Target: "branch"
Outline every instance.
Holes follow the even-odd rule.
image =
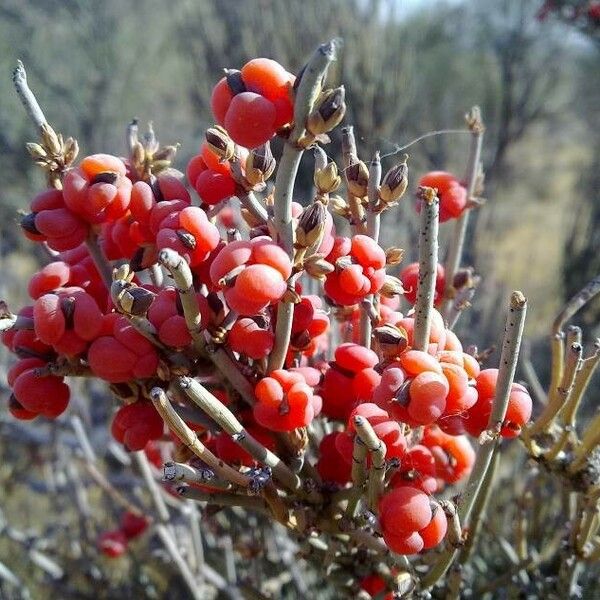
[[[294,104],[294,127],[285,145],[277,171],[275,183],[273,224],[278,235],[279,240],[292,262],[294,258],[294,235],[292,217],[292,203],[295,180],[304,149],[297,143],[305,133],[307,119],[318,94],[329,64],[335,59],[337,42],[335,40],[319,47],[312,56],[302,73]],[[279,305],[275,330],[276,334],[274,348],[269,358],[268,372],[282,368],[289,346],[294,308],[292,301],[282,301]]]
[[[460,267],[464,246],[470,210],[464,210],[456,222],[452,239],[448,251],[445,267],[446,286],[445,293],[446,298],[441,312],[446,319],[452,306],[453,286],[454,276]],[[479,107],[474,106],[466,116],[467,123],[471,134],[471,141],[466,172],[467,201],[473,198],[478,176],[483,136],[485,129]]]
[[[216,475],[223,479],[231,482],[242,487],[247,487],[251,480],[245,475],[234,469],[215,456],[211,451],[202,444],[193,430],[192,431],[177,414],[169,402],[167,395],[163,389],[156,387],[151,390],[151,398],[155,407],[163,419],[169,427],[188,448],[214,471]]]
[[[27,76],[25,68],[22,62],[18,59],[17,66],[13,72],[13,83],[17,93],[27,113],[37,128],[42,129],[44,125],[48,125],[46,118],[35,96],[29,87],[27,81]]]
[[[434,302],[438,256],[439,201],[433,188],[420,188],[419,193],[421,200],[420,229],[419,236],[419,275],[415,308],[414,342],[413,349],[427,351],[431,327],[431,320]]]
[[[507,410],[509,398],[517,363],[525,318],[527,305],[526,299],[520,291],[512,293],[509,312],[506,323],[495,395],[487,427],[487,431],[482,434],[482,445],[476,459],[471,476],[460,499],[458,514],[461,524],[468,526],[471,513],[480,493],[494,454],[498,448],[500,432]],[[421,585],[423,590],[431,588],[443,577],[455,558],[458,551],[450,547],[442,553],[427,575],[422,580]]]
[[[265,447],[248,432],[230,410],[197,381],[189,377],[178,377],[177,384],[187,397],[197,405],[233,438],[232,439],[258,461],[268,466],[272,469],[274,477],[287,488],[292,491],[300,490],[301,484],[300,480],[279,457]]]

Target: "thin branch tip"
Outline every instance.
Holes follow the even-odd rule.
[[[526,304],[527,300],[523,293],[519,290],[512,292],[510,302],[510,307],[514,309],[519,309],[523,308]]]

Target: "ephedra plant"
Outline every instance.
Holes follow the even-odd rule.
[[[8,374],[10,413],[20,420],[65,419],[74,378],[102,379],[118,404],[110,427],[113,438],[134,456],[153,508],[137,508],[96,469],[94,479],[128,510],[118,529],[104,532],[96,542],[105,556],[120,557],[131,539],[144,535],[159,538],[194,598],[205,597],[212,585],[232,597],[279,597],[270,579],[248,585],[206,564],[197,506],[207,527],[219,513],[247,528],[278,528],[281,544],[313,574],[314,590],[305,589],[294,558],[287,561],[299,597],[317,597],[334,588],[336,597],[388,598],[481,596],[507,593],[511,586],[548,597],[574,595],[582,568],[599,559],[600,439],[598,417],[583,429],[576,421],[581,398],[600,359],[598,348],[585,358],[579,328],[563,326],[600,288],[600,280],[593,281],[565,307],[552,326],[552,380],[539,417],[531,424],[531,395],[515,378],[527,303],[518,290],[507,299],[504,335],[494,367],[487,354],[464,346],[452,329],[474,296],[479,278],[461,262],[470,210],[480,209],[483,180],[480,157],[485,126],[477,107],[468,112],[466,133],[471,139],[465,180],[443,171],[428,172],[410,187],[406,155],[384,170],[378,153],[366,161],[359,159],[352,126],[341,126],[341,149],[334,148],[328,134],[342,122],[346,108],[343,87],[327,88],[326,73],[338,50],[336,41],[320,46],[296,77],[273,60],[258,58],[226,73],[214,88],[211,103],[216,123],[183,174],[173,168],[177,147],[160,145],[152,130],[140,139],[135,121],[127,128],[128,157],[94,154],[77,161],[78,145],[52,130],[28,85],[22,64],[14,71],[15,86],[41,137],[27,148],[46,174],[48,187],[37,195],[20,221],[24,236],[46,248],[49,260],[29,281],[31,304],[12,314],[5,305],[2,316],[3,343],[18,357]],[[501,448],[521,443],[531,458],[524,498],[531,500],[552,480],[564,502],[546,502],[562,525],[531,530],[529,511],[543,510],[530,501],[519,514],[518,528],[500,518],[502,542],[511,566],[500,571],[475,560],[495,479],[502,472]],[[403,266],[403,249],[379,245],[381,217],[391,218],[409,187],[416,193],[419,261]],[[313,199],[305,208],[292,200],[301,159],[314,161]],[[79,420],[72,421],[89,464],[95,457]],[[451,228],[449,247],[438,251],[438,229]],[[269,145],[275,135],[283,140],[282,155],[276,160]],[[173,525],[184,514],[188,527]],[[400,313],[400,298],[412,308]]]

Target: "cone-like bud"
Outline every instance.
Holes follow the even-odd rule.
[[[315,136],[329,132],[333,129],[340,123],[344,116],[346,111],[345,96],[345,90],[343,86],[337,88],[326,90],[319,96],[311,113],[309,114],[307,122],[307,129],[311,134]]]
[[[45,146],[50,153],[54,155],[60,154],[62,150],[62,142],[60,138],[53,129],[48,123],[44,123],[41,128],[41,136]]]
[[[276,161],[273,156],[269,142],[266,143],[252,150],[248,155],[246,162],[246,169],[245,176],[247,181],[253,186],[263,186],[273,173],[276,166]]]
[[[308,248],[314,245],[318,245],[322,239],[324,232],[327,209],[321,202],[313,202],[310,206],[306,208],[300,216],[296,230],[296,247],[304,248]]]
[[[405,329],[389,324],[384,325],[373,329],[373,334],[378,344],[381,351],[385,358],[391,358],[399,355],[408,346],[408,336]]]
[[[390,247],[385,251],[386,259],[386,265],[391,266],[395,266],[401,263],[403,259],[405,254],[404,249],[397,247]]]
[[[401,282],[398,278],[391,275],[386,275],[384,283],[380,291],[381,295],[387,298],[392,298],[396,296],[404,293],[404,289]]]
[[[71,165],[76,159],[79,153],[79,148],[77,140],[69,136],[65,142],[64,147],[64,161],[66,166]]]
[[[335,270],[335,268],[331,263],[327,262],[322,254],[314,254],[304,260],[303,267],[307,274],[312,277],[323,281],[327,275]]]
[[[117,268],[113,268],[113,281],[124,281],[129,283],[134,279],[135,273],[131,269],[129,265],[125,263]]]
[[[363,161],[359,161],[349,166],[345,171],[348,190],[352,195],[361,198],[367,195],[367,191],[369,175],[368,169],[366,165]]]
[[[332,212],[341,217],[347,217],[350,213],[350,208],[345,200],[340,196],[334,194],[333,196],[329,196],[329,205]]]
[[[209,148],[223,161],[228,161],[235,155],[235,144],[225,129],[220,126],[216,126],[208,129],[205,135]]]
[[[139,316],[145,315],[155,298],[155,294],[149,290],[142,287],[130,287],[124,291],[120,297],[120,306],[124,312],[132,315]]]
[[[408,167],[405,159],[390,169],[384,176],[379,192],[379,197],[383,203],[388,204],[397,202],[404,194],[408,185]]]
[[[337,166],[335,162],[330,162],[322,169],[318,169],[314,175],[314,182],[320,194],[327,194],[335,191],[341,185],[341,178],[339,174]]]
[[[153,157],[153,161],[168,161],[170,164],[174,158],[176,154],[178,149],[178,145],[167,145],[162,147],[155,153]]]
[[[41,145],[37,143],[32,142],[25,145],[30,155],[33,159],[45,159],[48,155],[45,149]]]

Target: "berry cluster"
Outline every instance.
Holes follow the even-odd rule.
[[[293,107],[291,91],[296,78],[279,64],[271,59],[259,58],[249,61],[242,67],[241,71],[231,70],[217,83],[213,91],[211,102],[213,114],[218,123],[224,126],[235,143],[248,148],[255,148],[270,140],[278,130],[293,120]]]
[[[204,492],[228,491],[228,499],[264,493],[267,506],[293,511],[314,493],[306,519],[322,508],[361,527],[355,506],[369,484],[368,509],[374,514],[385,544],[395,553],[416,554],[439,545],[447,534],[446,504],[435,498],[446,487],[464,481],[473,469],[475,453],[467,434],[478,438],[487,428],[498,386],[498,370],[482,369],[433,305],[440,306],[446,285],[444,269],[409,264],[397,278],[385,271],[403,260],[400,248],[383,249],[377,240],[377,218],[400,198],[407,186],[407,163],[394,166],[375,187],[365,164],[353,159],[345,173],[353,211],[332,194],[342,182],[336,165],[316,150],[315,199],[306,209],[288,197],[281,211],[281,190],[258,199],[275,167],[268,140],[279,133],[294,153],[325,141],[325,133],[344,115],[343,90],[314,89],[304,123],[294,124],[294,103],[300,92],[293,75],[270,59],[253,59],[239,71],[228,71],[213,90],[212,109],[219,126],[209,130],[199,152],[187,165],[187,184],[199,194],[201,205],[196,206],[180,173],[161,167],[174,150],[161,151],[156,140],[132,143],[130,158],[93,154],[62,174],[62,185],[37,195],[21,224],[26,236],[53,249],[54,259],[31,278],[28,289],[33,303],[14,315],[1,340],[19,359],[9,371],[10,412],[18,419],[57,418],[67,407],[70,395],[64,376],[83,375],[104,379],[120,404],[110,425],[113,437],[131,451],[145,451],[157,465],[169,457],[197,475],[188,482]],[[419,185],[438,190],[441,221],[459,217],[468,207],[466,188],[449,172],[426,173]],[[531,399],[524,386],[512,384],[505,420],[498,424],[501,438],[516,437],[531,416]],[[118,530],[102,533],[98,546],[108,557],[123,554],[128,541],[146,529],[146,519],[127,513]],[[404,315],[400,295],[410,304],[425,302],[417,291],[426,276],[436,296]],[[331,211],[347,216],[352,228],[350,237],[336,235]],[[315,479],[298,484],[305,471],[293,472],[276,452],[303,464]],[[231,200],[226,207],[213,207],[237,194],[244,209]],[[373,579],[363,589],[385,590]],[[328,495],[331,491],[350,494],[344,500]],[[274,489],[269,478],[288,487]],[[310,284],[321,285],[322,299]],[[222,478],[212,489],[209,479]],[[305,528],[317,530],[318,520]]]
[[[370,237],[363,235],[356,235],[352,238],[340,237],[336,238],[332,249],[327,257],[328,262],[335,265],[336,269],[327,276],[324,287],[325,293],[336,304],[349,306],[357,304],[368,295],[377,293],[384,285],[386,259],[384,250]]]

